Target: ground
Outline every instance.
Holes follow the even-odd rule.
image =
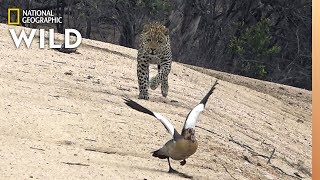
[[[167,99],[161,96],[160,88],[154,91],[150,90],[150,101],[138,100],[138,86],[136,74],[136,50],[101,42],[84,39],[77,53],[67,54],[47,48],[38,49],[38,40],[34,40],[30,50],[23,46],[16,50],[8,31],[9,28],[21,29],[17,27],[0,24],[0,143],[0,177],[8,179],[54,179],[90,179],[181,179],[185,178],[202,179],[285,179],[311,179],[311,153],[312,147],[311,122],[311,91],[200,68],[177,63],[173,63],[172,70],[169,79],[170,90]],[[170,138],[162,124],[152,117],[131,109],[124,104],[123,97],[128,97],[169,118],[176,128],[180,130],[187,114],[204,96],[217,78],[220,83],[208,101],[205,111],[200,116],[196,133],[199,144],[197,152],[188,159],[186,166],[180,166],[178,161],[172,161],[172,166],[182,174],[169,174],[167,161],[152,157],[151,152],[159,148]],[[63,35],[56,35],[57,40],[63,40]],[[156,74],[156,66],[152,66],[152,73]]]

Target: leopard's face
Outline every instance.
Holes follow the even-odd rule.
[[[149,24],[144,26],[144,28],[143,32],[141,36],[141,41],[142,41],[141,45],[144,50],[147,54],[156,55],[163,53],[168,47],[169,37],[169,30],[164,26],[158,23],[152,23],[154,24]]]

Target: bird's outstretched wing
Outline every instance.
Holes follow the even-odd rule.
[[[215,88],[215,87],[218,83],[218,80],[216,80],[216,81],[212,87],[202,100],[201,100],[199,104],[190,111],[186,119],[185,123],[183,127],[182,132],[186,129],[191,128],[195,128],[196,123],[198,118],[200,114],[204,109],[205,105],[206,105],[207,101]]]
[[[170,134],[173,138],[179,134],[174,127],[167,118],[166,118],[160,114],[155,112],[153,112],[146,108],[142,106],[136,102],[130,99],[125,99],[124,97],[125,103],[125,104],[132,108],[136,110],[150,115],[156,118],[163,124],[166,129]]]

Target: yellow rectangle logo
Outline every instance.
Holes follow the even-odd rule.
[[[11,25],[19,25],[20,23],[20,9],[18,8],[8,8],[8,24]],[[12,12],[16,12],[16,19],[15,21],[11,21],[11,14]]]

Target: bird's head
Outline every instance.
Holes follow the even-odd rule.
[[[184,139],[189,140],[191,140],[193,142],[196,140],[195,135],[195,130],[192,128],[188,128],[190,129],[185,129],[182,134],[184,137]]]

